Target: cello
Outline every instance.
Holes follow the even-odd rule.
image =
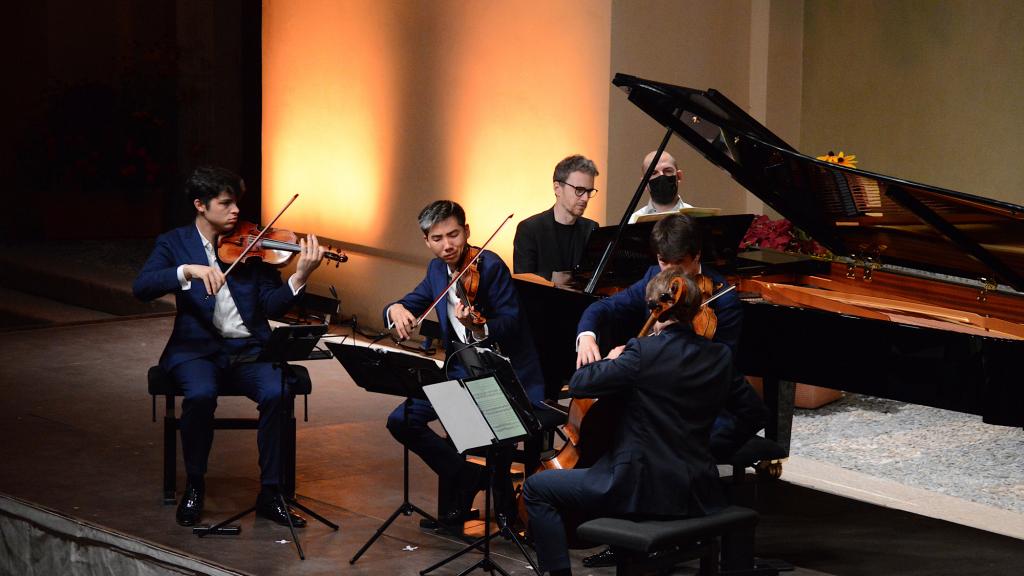
[[[568,418],[562,429],[566,442],[556,453],[542,460],[537,470],[585,468],[592,466],[607,450],[610,445],[620,417],[619,404],[612,402],[602,402],[594,398],[572,398],[569,405]],[[693,278],[701,294],[701,304],[691,322],[694,333],[713,340],[718,318],[708,304],[736,287],[732,286],[726,288],[716,287],[710,277],[699,274]],[[637,336],[642,338],[650,334],[652,327],[685,295],[685,284],[679,276],[670,282],[668,291],[647,302],[651,313]],[[520,520],[528,526],[528,515],[521,494],[517,503]],[[569,514],[565,519],[569,541],[575,542],[573,526],[577,523]]]

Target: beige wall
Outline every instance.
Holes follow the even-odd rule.
[[[1024,205],[1024,138],[1021,134],[1024,117],[1024,3],[1011,0],[934,0],[908,1],[864,0],[860,1],[811,1],[806,4],[803,109],[801,150],[808,154],[822,154],[831,149],[856,153],[862,169]]]
[[[333,283],[342,295],[344,309],[379,327],[379,306],[403,294],[420,278],[429,256],[414,225],[415,212],[429,200],[446,195],[466,203],[477,243],[506,211],[516,210],[516,221],[551,205],[550,172],[557,159],[575,151],[595,158],[603,175],[587,215],[603,223],[617,223],[640,178],[640,159],[658,144],[664,131],[609,83],[616,71],[701,89],[717,88],[803,153],[814,155],[833,149],[857,153],[865,169],[1024,204],[1024,166],[1018,129],[1024,122],[1020,93],[1024,64],[1024,5],[1012,2],[753,0],[574,0],[503,3],[453,0],[433,2],[308,1],[301,4],[264,0],[264,157],[265,213],[291,191],[303,190],[306,207],[296,212],[297,223],[343,241],[353,255],[349,264],[318,274],[311,285],[321,294]],[[691,204],[720,207],[731,213],[763,211],[761,203],[677,138],[668,147],[686,172],[683,195]],[[498,243],[499,253],[510,261],[512,226]],[[305,90],[308,101],[295,100]]]
[[[610,0],[545,0],[497,2],[486,0],[380,1],[365,0],[264,0],[263,43],[263,220],[268,221],[294,192],[302,195],[282,219],[283,226],[328,236],[348,249],[350,263],[316,273],[310,288],[321,295],[333,283],[342,297],[344,314],[356,313],[370,325],[380,326],[380,308],[416,286],[430,257],[416,223],[416,214],[431,200],[447,198],[459,201],[466,209],[474,243],[481,244],[510,212],[516,214],[490,247],[510,263],[516,222],[553,205],[551,175],[556,162],[572,153],[582,153],[604,167],[607,157]],[[598,196],[590,203],[595,213],[604,213],[605,196]],[[595,186],[606,188],[603,174]]]
[[[716,88],[795,146],[799,132],[802,18],[802,0],[727,0],[722,2],[647,0],[620,0],[613,2],[611,73],[620,72],[697,89]],[[641,176],[642,156],[657,147],[665,130],[627,100],[624,93],[612,87],[609,128],[609,183],[608,222],[616,223],[630,201]],[[762,204],[680,139],[674,137],[668,148],[684,170],[683,198],[693,205],[723,208],[728,213],[761,212]],[[647,203],[646,195],[638,205]]]

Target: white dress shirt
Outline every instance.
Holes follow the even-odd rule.
[[[649,201],[647,205],[636,211],[632,214],[628,223],[629,224],[635,223],[640,216],[653,214],[674,212],[684,208],[691,208],[693,206],[685,202],[677,195],[677,202],[673,207],[668,210],[662,211],[657,210],[653,205],[653,201]]]

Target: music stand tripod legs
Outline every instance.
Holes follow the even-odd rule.
[[[403,502],[377,530],[373,536],[366,542],[350,560],[350,565],[355,563],[376,541],[399,515],[411,516],[415,512],[433,523],[438,524],[438,520],[410,502],[409,494],[409,448],[403,444]],[[412,397],[406,397],[405,408],[403,415],[403,426],[408,429],[408,412],[412,402]]]
[[[278,504],[284,509],[290,532],[298,554],[301,560],[305,560],[305,556],[297,533],[288,512],[289,506],[302,510],[321,523],[335,531],[339,530],[339,526],[331,522],[309,508],[297,502],[293,496],[285,496],[282,490],[277,491]],[[280,411],[280,433],[283,437],[292,417],[294,400],[288,397],[287,377],[290,368],[284,361],[274,362],[281,372],[281,398],[286,407]],[[198,527],[193,529],[194,534],[201,538],[207,535],[237,535],[240,531],[235,527],[230,527],[229,524],[256,510],[256,504],[209,528]],[[285,475],[283,454],[280,458],[280,477],[283,482]],[[279,440],[279,445],[283,447],[285,443],[283,438]],[[291,446],[292,451],[296,448]]]
[[[491,559],[490,540],[503,533],[507,533],[517,546],[528,563],[537,576],[541,576],[539,569],[526,549],[508,525],[504,522],[500,522],[499,530],[494,532],[490,531],[491,506],[493,498],[493,488],[496,476],[494,466],[495,459],[494,455],[495,447],[490,447],[488,451],[489,480],[486,487],[485,496],[484,535],[454,554],[419,572],[420,576],[424,576],[440,567],[449,563],[475,549],[482,549],[483,555],[477,562],[460,572],[458,576],[464,576],[479,568],[484,571],[492,573],[496,571],[504,576],[511,576]]]

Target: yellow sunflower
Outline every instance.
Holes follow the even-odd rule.
[[[852,168],[856,168],[857,160],[854,154],[847,155],[842,151],[840,151],[837,156],[833,151],[829,151],[827,155],[817,157],[818,160],[822,160],[831,163],[833,163]]]

